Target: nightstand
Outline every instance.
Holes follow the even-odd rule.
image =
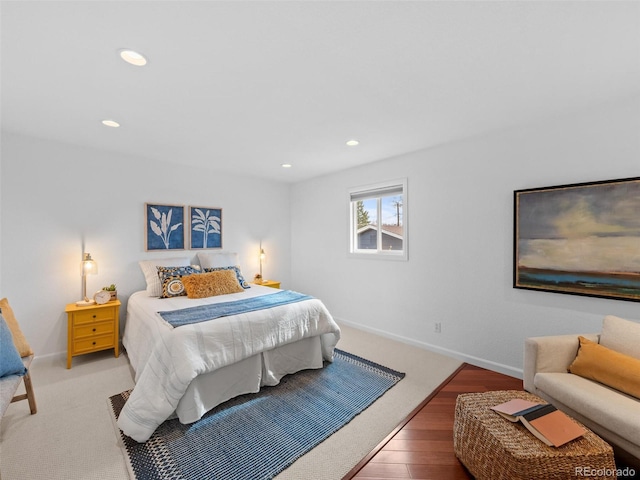
[[[119,357],[119,308],[121,303],[118,299],[101,305],[78,306],[74,303],[67,305],[65,311],[68,316],[68,333],[67,368],[71,369],[72,357],[84,354],[114,348],[115,357]]]
[[[265,280],[261,283],[259,283],[251,282],[255,284],[272,288],[280,289],[280,283],[279,281],[271,280]]]

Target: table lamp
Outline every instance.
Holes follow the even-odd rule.
[[[82,263],[81,261],[82,290],[83,300],[77,301],[75,305],[82,306],[86,306],[91,305],[96,303],[93,299],[89,299],[86,294],[86,276],[89,274],[98,274],[98,267],[96,262],[91,257],[91,253],[84,253]]]
[[[262,272],[263,260],[264,260],[266,255],[265,254],[264,250],[261,246],[261,244],[260,244],[259,265],[260,268],[259,273],[254,276],[254,283],[258,284],[262,284],[263,282],[263,276]]]

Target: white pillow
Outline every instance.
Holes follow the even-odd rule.
[[[175,267],[190,266],[190,258],[185,257],[183,258],[178,258],[158,259],[139,261],[140,267],[144,275],[147,286],[146,289],[148,295],[154,297],[160,297],[162,294],[162,286],[158,275],[157,266],[170,267],[174,266]]]
[[[600,345],[620,353],[640,359],[640,323],[635,322],[623,319],[612,315],[609,315],[604,318],[602,331],[600,337]]]
[[[237,253],[229,252],[214,252],[209,253],[199,252],[197,255],[202,268],[215,268],[233,266],[239,266],[239,259]]]

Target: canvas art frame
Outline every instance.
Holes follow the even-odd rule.
[[[173,205],[145,203],[145,247],[146,251],[164,250],[183,250],[185,247],[185,230],[186,232],[184,213],[185,207],[180,205]]]
[[[190,229],[189,244],[189,249],[215,249],[222,248],[222,208],[214,207],[205,207],[189,206]]]
[[[514,237],[513,288],[525,289],[633,301],[640,301],[640,177],[581,183],[527,189],[514,191]]]

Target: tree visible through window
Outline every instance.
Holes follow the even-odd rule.
[[[357,201],[357,216],[358,228],[361,228],[365,226],[370,224],[369,216],[369,212],[364,208],[364,202],[360,200],[361,201]]]
[[[393,182],[388,182],[383,184],[352,189],[350,193],[351,216],[350,249],[351,254],[377,255],[407,260],[406,217],[406,179]]]

